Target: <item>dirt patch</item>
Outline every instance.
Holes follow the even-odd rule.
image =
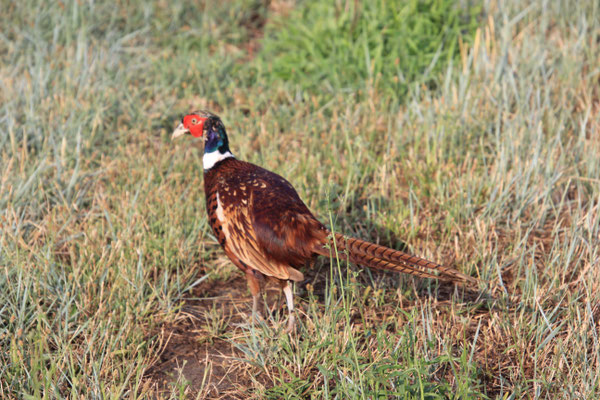
[[[160,334],[165,342],[163,349],[156,363],[147,371],[147,379],[151,381],[158,395],[168,394],[174,385],[185,380],[189,383],[187,392],[194,397],[200,394],[205,398],[233,399],[246,398],[243,394],[253,389],[253,378],[250,367],[240,359],[243,355],[235,346],[235,330],[246,322],[251,313],[251,297],[247,291],[245,279],[239,276],[226,281],[203,282],[193,290],[176,321],[162,327]]]

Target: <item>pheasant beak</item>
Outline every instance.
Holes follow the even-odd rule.
[[[190,133],[189,129],[185,128],[183,124],[184,123],[180,123],[175,129],[172,134],[171,139],[173,140],[187,133]]]

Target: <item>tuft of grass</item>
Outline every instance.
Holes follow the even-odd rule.
[[[403,100],[411,86],[427,84],[434,88],[440,74],[459,59],[461,45],[467,46],[472,42],[482,8],[477,1],[462,4],[449,0],[426,0],[390,1],[380,0],[364,2],[350,1],[328,2],[311,0],[302,2],[282,20],[275,18],[267,24],[257,67],[265,78],[273,82],[283,82],[316,93],[326,93],[368,91],[375,87],[378,91]]]

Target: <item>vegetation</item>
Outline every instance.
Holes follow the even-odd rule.
[[[403,99],[410,85],[428,83],[435,85],[438,75],[454,61],[459,52],[459,44],[471,43],[477,27],[477,18],[482,6],[472,4],[468,7],[456,7],[455,2],[444,0],[423,0],[352,2],[326,2],[313,0],[302,3],[283,18],[275,18],[268,24],[256,68],[263,70],[264,79],[289,81],[305,90],[326,95],[342,91],[353,93],[375,86],[382,95]]]
[[[192,1],[46,2],[27,0],[4,4],[0,24],[0,389],[3,398],[348,398],[595,398],[599,396],[600,242],[600,88],[600,9],[596,1],[495,1],[458,5],[451,1],[301,2],[273,1],[268,7],[250,0],[197,3]],[[300,325],[295,335],[284,335],[285,310],[253,325],[249,319],[250,298],[243,279],[210,234],[205,216],[199,142],[169,140],[170,132],[183,113],[202,107],[219,113],[227,125],[233,153],[288,177],[313,211],[336,230],[410,251],[453,266],[482,280],[479,291],[349,266],[342,260],[321,260],[307,273],[310,283],[296,286]],[[402,34],[377,35],[380,26]],[[298,36],[318,42],[318,53]],[[278,299],[269,291],[270,305]]]

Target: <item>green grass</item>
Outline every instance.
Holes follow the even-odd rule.
[[[360,90],[368,92],[375,87],[379,93],[402,99],[411,85],[427,83],[434,87],[439,74],[459,58],[459,45],[471,43],[477,26],[477,17],[482,7],[473,1],[469,7],[461,7],[448,0],[418,0],[392,1],[379,0],[367,2],[339,2],[305,1],[284,18],[275,18],[267,25],[257,68],[267,80],[287,83],[319,94],[341,92],[356,93]]]
[[[600,67],[600,11],[596,2],[487,2],[468,11],[450,1],[363,2],[273,2],[269,7],[247,0],[223,2],[43,2],[29,1],[4,3],[0,25],[0,391],[3,398],[209,398],[482,398],[595,398],[599,396],[600,198]],[[478,277],[491,300],[432,281],[366,271],[337,260],[320,260],[309,273],[311,284],[296,287],[299,321],[297,335],[284,335],[285,311],[254,325],[248,323],[250,297],[237,270],[230,264],[209,231],[205,215],[199,144],[190,140],[171,143],[168,135],[181,114],[201,107],[219,112],[228,128],[232,150],[240,158],[259,164],[288,178],[318,217],[340,232],[410,250]],[[177,354],[178,368],[165,369],[163,358],[177,351],[173,343],[185,343],[197,353]],[[310,37],[323,46],[308,59]],[[402,34],[376,35],[382,25]],[[410,39],[420,44],[410,51]]]

